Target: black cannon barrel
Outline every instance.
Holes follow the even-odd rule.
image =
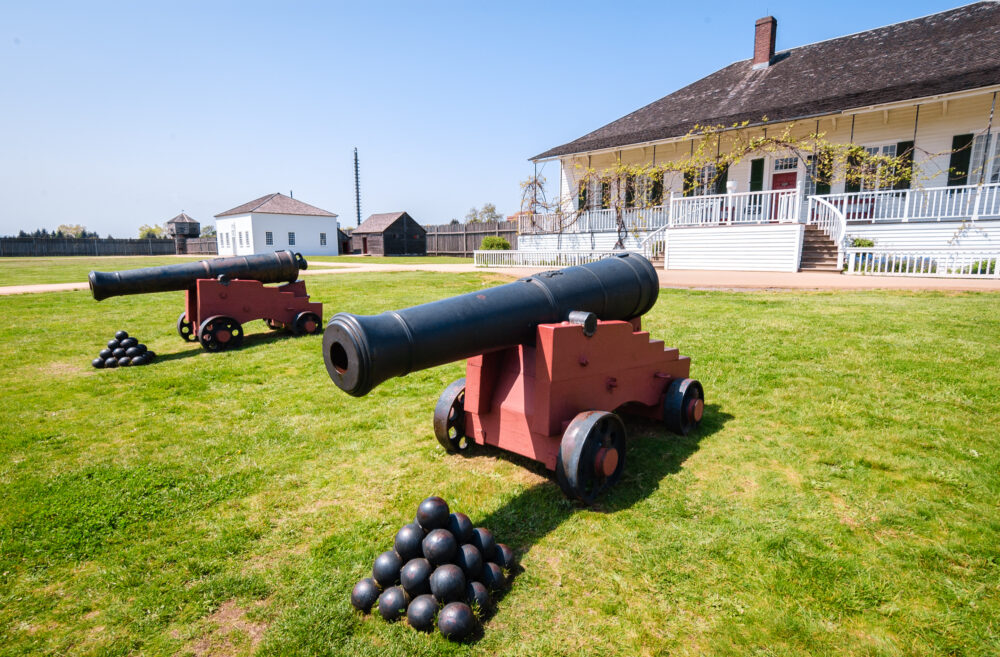
[[[644,314],[655,304],[659,289],[657,273],[647,259],[634,253],[622,253],[592,263],[542,273],[500,286],[405,309],[367,317],[340,312],[331,319],[324,334],[324,359],[328,373],[336,385],[351,395],[363,396],[386,379],[488,352],[534,342],[536,328],[539,324],[565,321],[571,311],[593,312],[602,320],[627,320]]]
[[[307,268],[307,263],[300,254],[285,250],[270,253],[212,259],[195,262],[114,272],[91,271],[89,275],[90,288],[94,298],[100,300],[115,296],[190,289],[198,279],[215,278],[223,276],[233,279],[257,280],[263,283],[290,282],[297,280],[298,272]]]

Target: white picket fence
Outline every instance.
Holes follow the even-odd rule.
[[[542,267],[557,268],[584,264],[622,253],[622,250],[608,251],[530,251],[506,250],[476,250],[474,254],[474,265],[478,267]]]
[[[906,222],[931,221],[937,222],[964,219],[976,219],[995,218],[1000,216],[1000,183],[962,186],[873,191],[824,195],[820,197],[842,212],[847,222],[852,223]]]
[[[887,251],[874,248],[864,248],[848,247],[845,251],[847,262],[845,273],[852,275],[859,274],[895,276],[948,277],[965,278],[1000,278],[1000,251],[946,250],[897,250]]]

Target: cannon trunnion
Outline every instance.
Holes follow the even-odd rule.
[[[310,302],[304,282],[297,280],[299,271],[307,268],[307,262],[300,254],[285,250],[272,253],[220,258],[189,263],[116,272],[90,272],[89,278],[92,295],[98,300],[116,296],[178,290],[186,290],[185,308],[177,320],[177,333],[187,341],[198,341],[207,351],[219,351],[240,347],[244,336],[243,323],[262,318],[270,329],[289,329],[296,334],[317,333],[322,325],[322,304]],[[285,282],[279,286],[268,286],[264,283]]]
[[[466,358],[466,376],[447,387],[436,404],[433,423],[436,438],[449,452],[462,452],[474,445],[490,445],[539,461],[552,471],[566,495],[589,504],[620,478],[625,462],[625,427],[618,413],[639,414],[663,420],[669,430],[684,435],[698,428],[705,407],[701,383],[690,378],[690,359],[641,330],[641,316],[655,304],[659,286],[655,268],[644,258],[630,252],[588,264],[535,275],[506,285],[375,316],[335,315],[324,334],[324,357],[331,380],[348,393],[360,397],[388,378]]]

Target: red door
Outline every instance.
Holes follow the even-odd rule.
[[[793,172],[774,173],[772,181],[772,190],[791,190],[795,188],[797,176],[797,172],[791,171]]]
[[[792,171],[790,172],[774,173],[772,180],[772,190],[793,192],[796,186],[797,172]],[[771,211],[771,217],[772,221],[778,221],[784,204],[782,200],[783,195],[775,195],[771,197],[772,204]],[[789,199],[783,199],[786,203]]]

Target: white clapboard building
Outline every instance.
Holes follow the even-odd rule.
[[[287,249],[308,256],[334,256],[339,254],[338,226],[337,214],[319,208],[279,193],[272,193],[215,215],[219,256],[245,255]]]
[[[916,268],[938,276],[959,272],[961,263],[991,263],[1000,251],[1000,59],[1000,2],[980,2],[889,26],[776,52],[777,21],[770,16],[757,20],[744,52],[749,56],[586,135],[538,154],[531,161],[559,163],[560,199],[556,212],[519,216],[519,250],[531,252],[517,257],[525,263],[540,253],[597,252],[620,247],[644,252],[668,269],[804,270],[867,267],[873,273],[907,273]],[[709,161],[697,175],[669,174],[662,180],[599,179],[586,173],[683,161],[700,144],[697,126],[741,126],[747,138],[779,134],[788,128],[795,137],[817,132],[834,144],[854,144],[875,155],[905,156],[915,167],[913,184],[852,186],[842,174],[826,180],[817,172],[814,152],[764,152],[743,157],[724,170]],[[717,153],[724,154],[730,141],[726,133],[714,143]],[[504,256],[514,265],[514,252]]]

